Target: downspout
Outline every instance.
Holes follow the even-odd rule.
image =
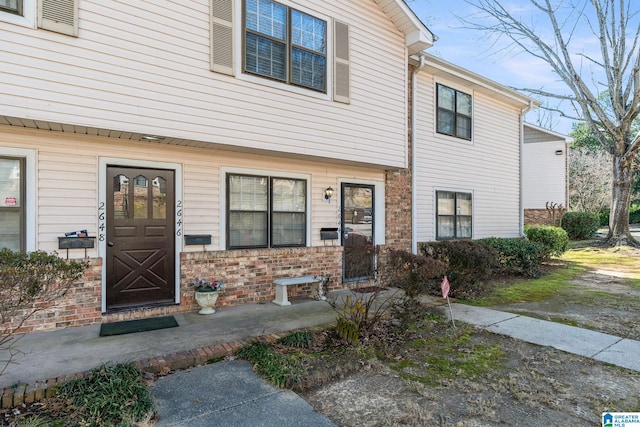
[[[411,162],[411,194],[412,198],[411,205],[412,247],[412,253],[417,254],[418,249],[417,244],[418,233],[417,232],[417,218],[416,169],[416,157],[417,125],[417,75],[426,65],[424,56],[421,54],[419,57],[419,64],[412,73],[411,104],[411,154],[410,158]]]
[[[519,236],[524,237],[524,199],[523,195],[524,189],[523,175],[524,159],[523,155],[524,145],[524,117],[527,113],[533,109],[533,101],[530,100],[528,106],[521,109],[520,118],[520,136],[519,165],[520,163],[519,172],[519,212],[520,210],[519,217],[520,217],[519,224]]]

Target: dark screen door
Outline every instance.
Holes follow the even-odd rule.
[[[175,299],[175,268],[174,213],[175,200],[174,187],[174,171],[110,166],[107,168],[106,277],[106,295],[107,309],[162,303],[173,303]]]
[[[342,243],[344,247],[343,276],[344,281],[365,279],[373,276],[374,270],[374,227],[375,215],[374,208],[374,185],[350,184],[344,183],[341,188]]]

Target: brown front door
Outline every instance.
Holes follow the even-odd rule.
[[[174,186],[174,171],[110,166],[107,168],[106,269],[106,300],[107,310],[151,304],[175,303],[175,273],[174,212],[175,201]]]

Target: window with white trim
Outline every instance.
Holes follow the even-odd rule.
[[[292,84],[305,87],[326,93],[327,68],[327,22],[270,0],[244,0],[244,71]]]
[[[23,15],[23,0],[0,0],[0,11],[11,13],[18,15]]]
[[[437,191],[436,194],[436,240],[459,239],[468,239],[472,238],[472,194],[468,193],[444,191]]]
[[[472,99],[471,95],[437,83],[437,106],[436,129],[438,133],[448,135],[467,140],[471,140],[472,132]]]
[[[236,174],[227,174],[227,249],[306,246],[307,214],[307,181],[303,179]]]
[[[24,158],[6,157],[2,156],[0,159],[0,249],[7,248],[16,251],[25,250],[25,163]]]

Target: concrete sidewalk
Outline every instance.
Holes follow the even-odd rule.
[[[636,371],[640,371],[640,341],[622,338],[608,334],[506,312],[460,304],[452,304],[452,311],[454,320],[462,321],[492,332],[542,346],[549,346],[566,352],[575,354]],[[447,308],[446,314],[450,315]]]
[[[187,351],[213,347],[248,339],[331,323],[336,321],[336,313],[327,302],[308,299],[292,300],[293,306],[281,307],[271,303],[257,304],[218,308],[213,315],[200,315],[196,313],[184,313],[174,315],[180,327],[122,335],[99,337],[100,324],[26,335],[16,342],[16,347],[23,354],[18,354],[0,377],[0,389],[20,384],[31,384],[87,371],[109,362],[135,362],[157,358],[171,362],[173,355]],[[0,361],[8,356],[0,352]],[[230,353],[233,348],[226,346]]]
[[[336,313],[327,302],[304,299],[292,301],[292,306],[282,307],[269,303],[219,308],[215,314],[206,316],[193,313],[175,315],[180,327],[109,337],[99,337],[99,325],[28,335],[16,344],[22,352],[0,377],[0,387],[4,388],[2,398],[3,408],[10,401],[16,404],[37,400],[43,396],[42,390],[71,378],[73,374],[85,372],[106,363],[119,362],[133,362],[152,372],[188,368],[159,379],[153,387],[161,422],[164,426],[211,426],[211,417],[225,421],[223,425],[287,426],[303,425],[328,426],[330,422],[312,411],[309,406],[292,392],[275,389],[256,377],[248,364],[238,361],[228,361],[199,367],[208,360],[230,355],[255,336],[282,336],[292,330],[317,327],[335,322]],[[547,346],[640,372],[640,342],[579,328],[486,308],[452,304],[454,320],[465,322],[487,330],[539,345]],[[427,298],[427,302],[449,313],[441,298]]]
[[[277,388],[256,376],[249,362],[237,360],[231,360],[198,367],[159,378],[151,388],[157,412],[157,427],[208,427],[212,426],[275,427],[303,426],[308,427],[330,427],[335,425],[327,419],[314,411],[313,407],[292,391]]]

